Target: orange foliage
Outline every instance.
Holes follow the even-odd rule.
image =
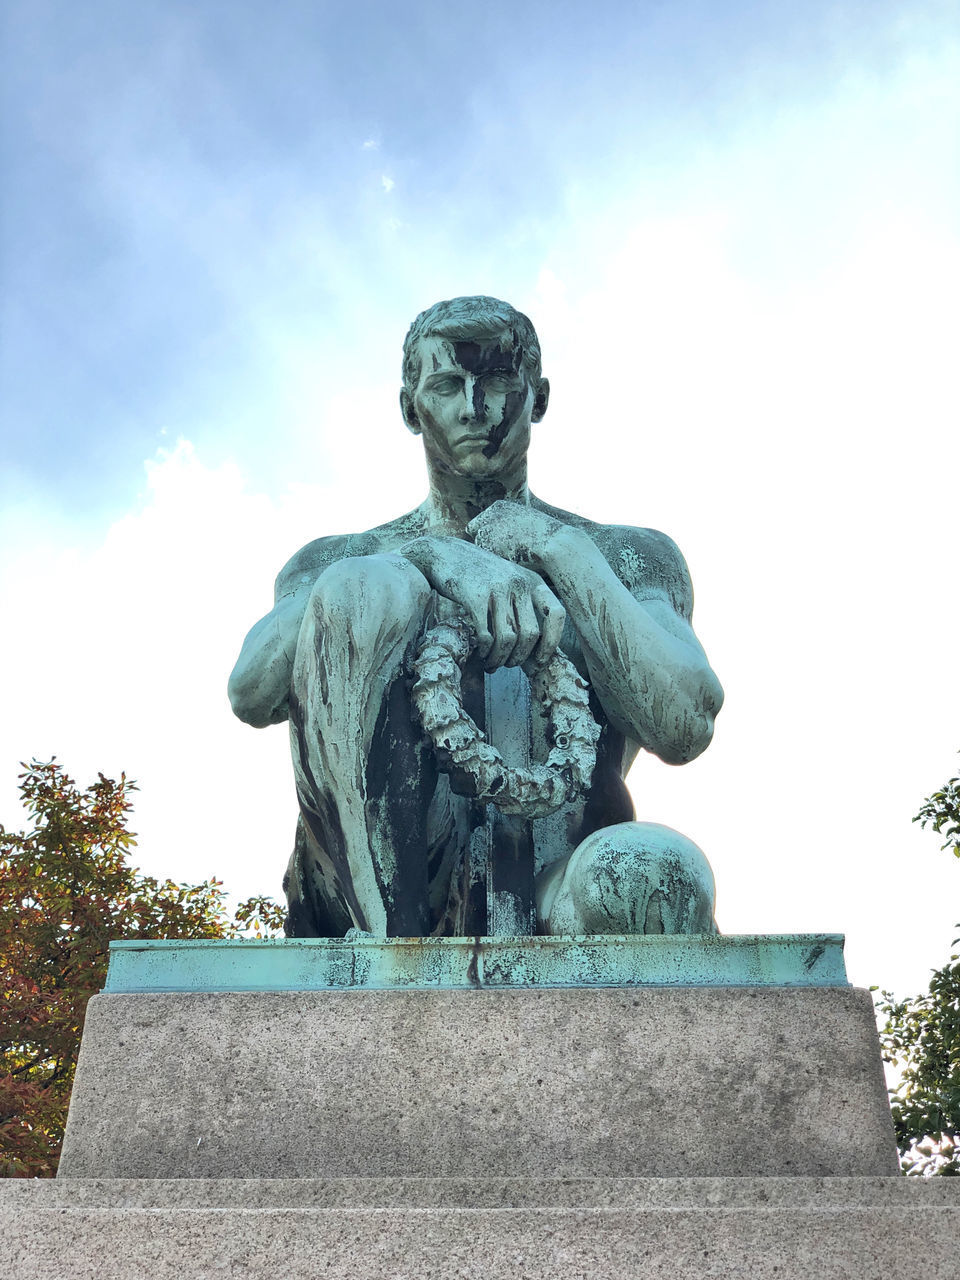
[[[267,899],[245,903],[232,921],[226,914],[221,882],[214,879],[193,886],[141,875],[126,859],[136,837],[125,826],[135,784],[122,775],[117,782],[102,775],[83,792],[57,763],[33,761],[21,777],[21,799],[34,820],[32,830],[15,833],[0,829],[0,1176],[54,1176],[57,1167],[87,1000],[104,986],[110,940],[125,938],[222,938],[236,935],[244,925],[260,930],[278,926],[283,910]]]

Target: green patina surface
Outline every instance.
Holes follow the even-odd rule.
[[[848,985],[843,957],[843,936],[832,934],[722,936],[690,935],[391,938],[200,941],[120,941],[111,943],[106,992],[161,992],[274,991],[336,989],[416,989],[660,986],[768,986],[813,987]]]

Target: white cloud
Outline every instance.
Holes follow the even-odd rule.
[[[384,174],[381,177],[382,186],[385,193],[389,193],[395,188],[395,183],[393,179]]]
[[[303,491],[278,507],[263,496],[247,494],[236,467],[206,468],[186,441],[147,466],[147,496],[142,506],[111,526],[100,544],[83,551],[65,549],[59,539],[33,535],[29,561],[13,561],[3,587],[18,624],[15,636],[5,627],[2,639],[4,669],[19,672],[7,691],[4,719],[4,794],[10,807],[15,758],[56,755],[79,780],[91,781],[97,770],[136,777],[142,783],[133,825],[142,834],[138,858],[150,871],[185,879],[218,873],[240,892],[276,888],[290,817],[245,804],[247,796],[264,794],[264,778],[283,774],[282,741],[240,752],[242,764],[252,776],[237,777],[235,730],[225,696],[225,681],[245,628],[270,606],[272,576],[293,548],[283,536],[283,523],[296,524],[296,507],[310,500]],[[249,843],[241,853],[236,838],[249,823]]]

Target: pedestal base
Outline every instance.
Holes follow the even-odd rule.
[[[205,1181],[68,1180],[0,1183],[0,1274],[24,1280],[202,1280],[214,1275],[266,1280],[318,1277],[335,1280],[417,1276],[423,1280],[517,1280],[521,1277],[580,1280],[630,1276],[631,1280],[898,1280],[921,1273],[928,1280],[955,1280],[960,1229],[960,1180],[940,1179],[925,1183],[904,1178],[622,1179],[396,1179]]]

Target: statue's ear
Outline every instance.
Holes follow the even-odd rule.
[[[408,428],[413,434],[417,435],[421,434],[421,427],[417,417],[412,398],[405,387],[400,390],[400,405],[402,414],[405,422]]]
[[[541,421],[546,412],[549,399],[550,387],[549,381],[542,377],[536,390],[534,403],[531,415],[531,421],[536,422]]]

